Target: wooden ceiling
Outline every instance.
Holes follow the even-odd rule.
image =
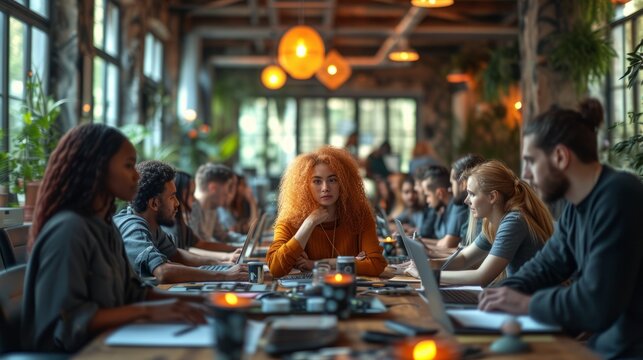
[[[275,55],[277,41],[289,27],[302,23],[316,28],[324,38],[327,49],[334,48],[350,60],[354,65],[368,67],[387,66],[386,54],[403,36],[409,39],[409,45],[422,54],[452,54],[467,46],[488,46],[494,42],[516,39],[518,32],[517,0],[454,0],[455,4],[449,7],[432,9],[414,8],[408,0],[175,0],[169,9],[180,15],[187,33],[197,34],[201,41],[204,58],[216,65],[227,66],[263,66]]]

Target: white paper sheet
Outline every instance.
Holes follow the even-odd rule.
[[[118,329],[108,336],[105,343],[110,346],[158,347],[214,347],[214,327],[210,324],[196,326],[194,329],[177,336],[177,332],[190,326],[189,324],[129,324]],[[259,340],[265,327],[265,323],[258,321],[248,321],[244,347],[245,353],[255,353]]]
[[[467,328],[492,329],[499,329],[505,321],[511,317],[511,315],[504,313],[485,312],[477,309],[447,309],[447,314],[454,318],[463,326]],[[516,319],[521,323],[523,331],[532,332],[560,332],[560,327],[549,325],[541,323],[528,316],[517,316]]]

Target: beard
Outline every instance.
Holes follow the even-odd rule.
[[[554,202],[564,197],[570,186],[569,180],[563,173],[563,172],[555,168],[550,164],[548,164],[548,173],[542,183],[537,185],[539,190],[542,197],[545,202]]]
[[[160,213],[159,213],[156,220],[159,225],[169,227],[173,227],[175,224],[175,220],[174,216],[164,216]]]

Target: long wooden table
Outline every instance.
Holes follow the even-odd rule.
[[[340,336],[335,346],[344,346],[356,349],[376,348],[380,346],[363,342],[360,337],[363,330],[386,330],[384,321],[388,319],[395,319],[421,326],[441,328],[432,319],[426,303],[419,295],[408,295],[406,296],[381,296],[380,298],[389,308],[388,312],[382,314],[358,316],[339,322]],[[109,359],[148,359],[181,360],[189,359],[200,360],[210,360],[214,358],[214,351],[209,348],[168,348],[138,347],[113,347],[105,345],[105,339],[109,333],[105,333],[95,339],[78,354],[75,358],[92,360]],[[526,354],[512,355],[511,359],[592,359],[597,357],[584,346],[569,338],[562,335],[524,335],[523,339],[530,344],[532,351]],[[489,344],[497,339],[499,335],[478,335],[454,336],[442,330],[435,336],[437,340],[453,344],[471,345],[480,346],[484,352],[484,358],[507,360],[508,356],[501,356],[489,353]],[[252,359],[272,359],[260,347],[258,352],[248,357]]]

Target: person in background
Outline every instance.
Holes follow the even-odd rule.
[[[599,162],[597,147],[597,131],[603,120],[603,108],[597,100],[591,99],[581,103],[580,111],[553,108],[526,123],[523,132],[523,159],[526,164],[523,177],[532,180],[542,199],[549,202],[564,197],[569,202],[558,221],[553,235],[539,253],[516,273],[502,282],[500,287],[485,290],[481,295],[479,308],[486,311],[504,311],[513,314],[527,314],[541,322],[558,325],[570,333],[588,332],[592,334],[587,344],[602,358],[609,359],[620,358],[643,359],[643,309],[640,302],[643,297],[643,227],[641,219],[643,212],[643,185],[640,179],[631,174],[615,170]]]
[[[418,196],[418,194],[415,189],[415,181],[413,177],[407,174],[403,179],[400,190],[402,201],[404,205],[404,209],[401,214],[397,216],[397,219],[404,225],[407,232],[411,233],[417,231],[419,223],[420,225],[424,216],[424,210],[426,203],[420,203]]]
[[[176,186],[176,195],[180,205],[175,217],[174,226],[160,226],[164,231],[172,235],[177,248],[187,250],[202,255],[214,258],[220,262],[235,262],[239,256],[241,250],[219,242],[210,242],[204,241],[197,236],[189,226],[191,215],[192,206],[194,202],[195,183],[191,176],[187,173],[182,171],[176,171],[174,182]]]
[[[435,224],[435,239],[430,239],[422,238],[422,240],[427,247],[450,248],[456,248],[462,239],[461,231],[469,216],[467,206],[463,204],[458,204],[454,201],[453,196],[450,190],[450,171],[444,167],[440,166],[430,166],[426,171],[424,180],[422,180],[422,188],[426,197],[427,204],[437,212],[437,218]]]
[[[139,176],[135,168],[136,150],[123,134],[114,128],[99,124],[87,124],[73,128],[62,137],[49,159],[38,197],[29,242],[31,252],[25,277],[22,307],[22,339],[27,350],[74,353],[103,331],[136,321],[164,322],[186,321],[196,323],[204,323],[203,310],[196,304],[204,300],[201,296],[179,296],[158,290],[143,283],[129,263],[120,234],[112,222],[115,198],[130,202],[136,194]]]
[[[244,176],[236,175],[237,180],[236,189],[228,205],[224,207],[217,207],[222,224],[232,231],[239,233],[248,233],[250,224],[258,218],[259,209],[251,188],[248,185]]]
[[[492,160],[474,167],[467,177],[467,196],[465,201],[470,208],[474,218],[483,220],[482,231],[473,244],[469,245],[453,259],[448,268],[441,271],[441,282],[448,284],[487,286],[506,270],[507,275],[511,276],[542,247],[553,231],[552,219],[546,207],[529,186],[500,161]],[[437,265],[441,265],[444,260],[433,260]],[[478,268],[470,269],[479,264]]]
[[[383,250],[378,241],[373,213],[366,197],[362,180],[358,172],[357,164],[346,150],[325,146],[314,152],[298,156],[290,165],[282,177],[279,191],[278,206],[278,215],[275,226],[274,239],[266,258],[273,277],[282,277],[294,269],[311,272],[314,260],[326,259],[334,269],[337,256],[355,256],[357,275],[378,276],[386,266],[386,261],[381,254]]]
[[[384,141],[381,145],[370,154],[368,156],[366,160],[366,176],[371,179],[376,180],[380,179],[385,181],[391,173],[387,166],[385,161],[385,157],[391,154],[391,147],[388,141]]]
[[[160,161],[151,160],[138,163],[136,168],[140,175],[138,192],[128,208],[124,209],[114,216],[114,221],[123,238],[127,255],[132,265],[139,275],[143,277],[155,276],[159,283],[172,283],[196,281],[239,281],[247,279],[247,270],[235,265],[226,271],[220,272],[197,268],[201,266],[213,265],[220,263],[215,259],[195,254],[176,247],[171,235],[165,232],[159,225],[173,226],[175,217],[179,207],[174,181],[175,173],[172,167]]]
[[[214,241],[227,243],[233,246],[241,245],[245,240],[246,235],[241,234],[231,231],[222,225],[218,216],[217,207],[224,206],[234,193],[236,186],[236,177],[233,171],[225,165],[207,163],[199,167],[195,176],[196,190],[194,195],[196,200],[192,207],[190,227],[203,241]]]
[[[439,161],[431,144],[427,141],[421,141],[417,142],[412,151],[412,157],[409,164],[409,173],[413,174],[417,169],[422,168],[427,168],[434,165],[440,165],[440,161]]]

